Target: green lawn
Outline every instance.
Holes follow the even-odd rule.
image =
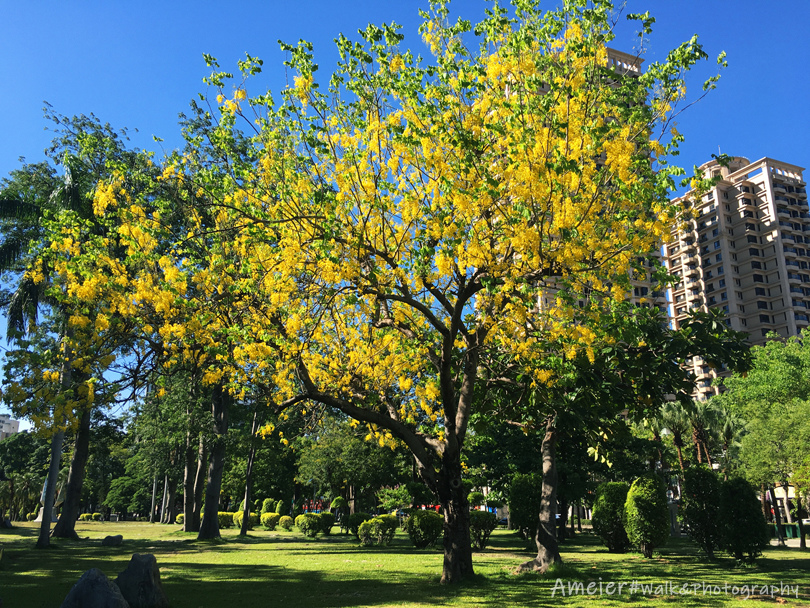
[[[730,559],[706,564],[687,541],[673,541],[656,559],[646,560],[637,554],[610,555],[587,533],[564,545],[565,568],[551,576],[513,573],[516,565],[531,556],[513,532],[495,531],[491,548],[475,555],[476,580],[464,585],[450,588],[439,585],[442,556],[439,550],[414,550],[405,534],[398,533],[390,548],[361,550],[354,539],[339,534],[306,541],[299,533],[255,531],[246,539],[239,539],[236,530],[224,530],[222,542],[198,542],[175,526],[141,523],[80,522],[76,527],[83,541],[54,541],[54,549],[34,550],[37,527],[27,522],[12,530],[0,530],[0,546],[5,551],[0,564],[0,597],[5,608],[57,608],[81,573],[95,566],[113,578],[124,568],[132,553],[155,553],[165,590],[173,608],[187,608],[231,606],[242,608],[263,607],[412,606],[636,606],[662,602],[690,606],[720,606],[742,604],[743,598],[731,596],[732,586],[757,585],[753,600],[810,607],[810,553],[792,549],[771,549],[756,566],[736,568]],[[703,591],[681,596],[629,593],[629,584],[634,580],[644,584],[709,584],[729,587],[729,594],[703,595]],[[569,582],[595,583],[593,596],[560,597],[559,589],[553,598],[557,578],[563,579],[567,595]],[[799,585],[799,599],[760,597],[761,585]],[[125,542],[120,548],[102,548],[99,539],[109,534],[123,534]],[[621,595],[607,595],[605,584],[627,583]],[[605,594],[600,597],[597,588],[601,581]]]

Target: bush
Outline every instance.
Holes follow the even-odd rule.
[[[723,547],[739,561],[747,560],[753,561],[769,543],[769,530],[753,488],[743,479],[732,479],[721,483],[719,512],[721,541]]]
[[[721,520],[719,510],[721,489],[719,477],[707,466],[692,466],[684,471],[683,492],[681,500],[681,514],[689,536],[707,555],[710,559],[714,559],[714,551],[721,546],[721,539],[720,528]]]
[[[535,473],[528,474],[517,474],[511,479],[508,504],[509,508],[510,522],[514,528],[518,530],[524,539],[530,539],[534,538],[539,521],[538,516],[541,507],[542,475]]]
[[[184,514],[181,513],[176,516],[176,523],[180,525],[183,525],[184,523]]]
[[[320,513],[319,516],[321,526],[321,530],[324,535],[331,535],[331,530],[334,524],[335,517],[332,513],[324,511],[325,512]]]
[[[232,520],[234,526],[241,529],[244,514],[243,511],[238,511],[233,514]],[[248,529],[251,530],[259,523],[259,518],[258,514],[254,513],[249,513]]]
[[[359,526],[365,521],[369,520],[372,516],[367,513],[362,513],[358,513],[350,514],[347,519],[347,527],[350,532],[354,535],[359,538]]]
[[[364,521],[359,525],[358,532],[358,537],[362,545],[367,546],[377,545],[382,546],[388,545],[392,540],[398,524],[397,517],[390,515],[384,515]]]
[[[220,511],[218,514],[219,529],[230,528],[233,524],[234,512],[224,512]]]
[[[285,513],[285,504],[283,500],[278,500],[275,506],[275,512],[281,514],[279,515],[284,515]]]
[[[92,519],[92,514],[88,513],[81,513],[79,517],[79,521],[91,521]]]
[[[273,499],[267,497],[262,503],[261,514],[272,513],[278,513],[278,511],[275,511],[276,503]]]
[[[477,507],[483,505],[485,502],[485,495],[481,492],[477,491],[469,492],[467,499],[470,507]]]
[[[654,549],[666,543],[669,536],[669,521],[665,486],[662,480],[654,474],[648,474],[635,480],[629,490],[625,504],[626,522],[627,535],[631,545],[637,547],[645,557],[650,558]]]
[[[404,527],[415,547],[421,549],[433,544],[440,536],[443,530],[444,518],[439,514],[431,510],[415,510],[407,520]]]
[[[330,506],[331,510],[337,510],[346,508],[348,504],[345,498],[341,496],[336,496],[338,497],[334,498]]]
[[[260,519],[263,526],[268,530],[272,531],[276,528],[279,523],[281,516],[277,513],[268,512],[270,513],[262,513]]]
[[[310,538],[314,538],[321,530],[321,525],[320,518],[317,514],[311,513],[305,513],[297,516],[295,519],[295,525],[303,535]]]
[[[92,520],[95,521],[102,521],[102,514],[97,512],[92,514]]]
[[[596,490],[596,496],[593,507],[592,522],[594,532],[602,541],[610,553],[624,553],[630,545],[626,530],[626,523],[625,504],[630,485],[623,482],[606,482],[598,486]]]
[[[294,520],[289,515],[281,516],[278,525],[283,529],[287,531],[291,531],[294,524]]]
[[[497,519],[494,513],[475,510],[470,512],[470,532],[473,550],[482,551],[486,546],[491,533],[497,526]]]
[[[27,521],[33,521],[36,519],[37,515],[37,513],[35,512],[33,513],[28,513],[26,516]]]

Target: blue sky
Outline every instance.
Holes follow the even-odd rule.
[[[303,38],[313,42],[321,80],[326,81],[336,58],[332,39],[341,31],[350,37],[368,23],[396,22],[404,26],[405,47],[427,54],[416,30],[420,21],[417,10],[427,6],[427,0],[325,0],[212,2],[205,0],[144,0],[132,3],[91,0],[76,2],[0,0],[0,78],[5,92],[0,99],[0,176],[19,166],[17,158],[38,161],[51,136],[42,117],[43,100],[64,116],[91,112],[114,126],[139,130],[131,136],[133,146],[161,151],[151,136],[162,137],[165,150],[181,145],[176,117],[204,87],[202,79],[208,72],[201,57],[204,52],[217,57],[223,69],[236,72],[236,63],[246,52],[264,59],[264,72],[256,82],[276,92],[285,85],[286,76],[277,39],[293,42]],[[806,34],[810,16],[810,1],[784,0],[779,2],[702,0],[627,0],[625,12],[649,12],[658,20],[647,48],[646,62],[663,59],[667,51],[696,34],[712,58],[725,49],[729,63],[716,90],[677,119],[686,139],[679,161],[685,167],[704,162],[719,151],[755,159],[768,156],[802,166],[810,165],[810,113],[806,110],[810,96],[810,38]],[[621,19],[612,47],[629,52],[637,52],[636,25]],[[455,0],[450,4],[451,14],[478,21],[489,3],[479,0]],[[702,64],[689,81],[691,92],[697,94],[700,84],[717,69],[713,60]],[[544,6],[556,6],[558,0],[548,0]]]

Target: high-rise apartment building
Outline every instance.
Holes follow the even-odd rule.
[[[0,414],[0,441],[18,432],[19,430],[19,421],[11,419],[10,415],[6,414]]]
[[[672,242],[665,247],[664,257],[672,272],[680,278],[669,293],[670,315],[676,328],[691,309],[723,308],[731,328],[748,333],[751,344],[764,344],[767,333],[774,332],[784,337],[796,335],[810,324],[810,219],[803,168],[766,157],[754,162],[742,157],[734,157],[727,168],[713,160],[700,167],[706,177],[720,177],[720,181],[695,204],[694,218],[674,232]],[[718,372],[699,359],[693,363],[698,382],[698,399],[707,399],[719,390],[711,385]],[[688,193],[675,201],[685,201],[692,197]]]

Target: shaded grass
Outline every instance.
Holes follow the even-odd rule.
[[[0,545],[5,551],[0,566],[0,595],[6,608],[57,607],[82,573],[95,566],[114,578],[126,565],[133,553],[153,553],[157,557],[164,588],[173,608],[233,606],[253,607],[426,606],[632,606],[662,603],[689,606],[722,606],[742,604],[740,596],[695,594],[673,596],[655,592],[654,586],[669,581],[679,589],[685,584],[706,583],[732,588],[757,583],[756,599],[776,604],[775,597],[758,598],[761,585],[799,585],[799,598],[782,599],[778,602],[810,607],[810,555],[794,549],[769,549],[756,566],[738,567],[729,559],[705,563],[687,540],[673,540],[654,560],[646,560],[638,554],[610,555],[589,535],[580,535],[563,545],[564,566],[544,576],[533,573],[514,574],[516,566],[532,556],[518,536],[504,530],[493,532],[491,547],[475,556],[476,578],[460,586],[446,587],[439,584],[443,555],[436,549],[416,550],[400,531],[388,548],[361,549],[353,537],[335,535],[308,540],[296,532],[253,531],[247,538],[239,538],[237,530],[224,530],[221,541],[197,541],[195,533],[183,533],[178,527],[144,523],[81,522],[77,526],[81,541],[54,539],[52,550],[34,550],[38,527],[28,523],[0,532]],[[598,583],[635,581],[653,586],[652,595],[629,594],[629,584],[620,595],[598,595]],[[594,583],[595,596],[567,596],[568,582]],[[109,534],[123,534],[125,543],[119,548],[100,547],[100,539]],[[565,585],[566,596],[561,597],[558,579]]]

